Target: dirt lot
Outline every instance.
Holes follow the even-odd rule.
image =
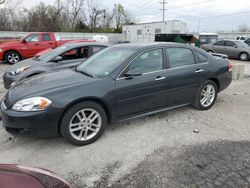
[[[250,187],[250,78],[246,75],[250,75],[250,62],[247,62],[245,71],[246,77],[243,81],[236,81],[226,90],[219,94],[218,101],[211,110],[203,112],[198,111],[190,107],[186,107],[123,123],[109,126],[100,140],[93,144],[85,147],[75,147],[66,143],[60,138],[39,140],[32,138],[18,137],[14,138],[10,135],[0,126],[0,163],[16,163],[24,165],[42,167],[55,171],[71,183],[73,187],[186,187]],[[1,74],[8,66],[1,63],[0,68]],[[1,97],[6,92],[1,83],[0,90]],[[194,133],[195,129],[200,133]],[[243,62],[233,61],[237,63]]]

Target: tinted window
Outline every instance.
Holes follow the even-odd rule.
[[[201,53],[196,52],[196,54],[198,58],[199,63],[204,63],[208,62],[208,58],[204,55],[200,54]]]
[[[148,51],[138,56],[129,66],[127,70],[128,71],[134,71],[142,73],[147,73],[162,70],[163,68],[163,54],[162,49],[156,49],[158,50],[154,50]]]
[[[240,38],[241,37],[237,37],[236,40],[239,40]]]
[[[89,56],[89,48],[87,47],[85,48],[78,48],[72,49],[60,55],[61,56],[63,57],[63,60],[77,59],[88,58]]]
[[[39,35],[38,34],[34,34],[32,35],[31,35],[25,38],[26,42],[39,42]]]
[[[182,48],[168,48],[167,51],[169,62],[171,68],[179,67],[189,65],[195,64],[196,63],[195,60],[193,53],[190,49]]]
[[[233,47],[237,45],[236,44],[230,41],[226,41],[225,46],[229,47]]]
[[[42,41],[51,41],[51,37],[50,34],[42,34]]]
[[[94,54],[104,49],[105,48],[107,47],[104,46],[93,46],[93,54]]]
[[[214,44],[214,45],[219,46],[224,46],[224,41],[219,41]]]

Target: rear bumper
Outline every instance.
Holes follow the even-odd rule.
[[[58,115],[54,113],[49,111],[31,112],[20,112],[14,111],[10,109],[5,110],[2,104],[1,106],[0,115],[2,119],[3,125],[6,130],[7,131],[12,134],[22,134],[34,136],[40,138],[47,138],[54,137],[58,136],[58,118],[57,120]]]

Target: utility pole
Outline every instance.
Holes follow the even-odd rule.
[[[159,2],[163,5],[163,8],[159,10],[162,10],[163,12],[163,23],[165,20],[165,11],[168,10],[164,7],[167,7],[165,5],[167,4],[167,0],[163,0]]]

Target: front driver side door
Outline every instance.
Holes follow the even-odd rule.
[[[115,85],[116,89],[117,110],[116,113],[117,118],[119,119],[123,117],[156,109],[162,107],[166,105],[166,79],[167,73],[165,67],[165,60],[163,48],[146,51],[137,56],[132,62],[124,71],[116,81]],[[125,76],[127,72],[136,71],[142,74],[138,76],[129,77]]]

